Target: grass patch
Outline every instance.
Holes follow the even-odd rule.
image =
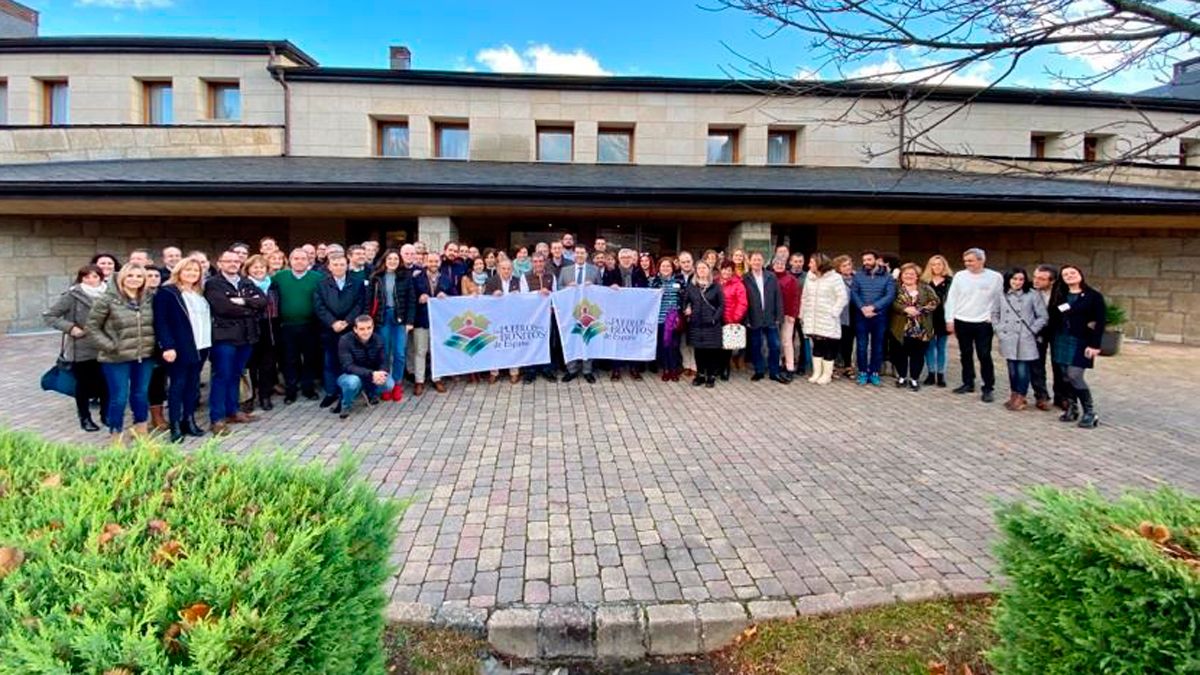
[[[926,675],[942,672],[957,675],[969,672],[978,675],[993,672],[986,664],[985,652],[994,645],[996,637],[991,624],[993,599],[985,598],[970,600],[952,600],[896,605],[853,613],[764,624],[751,639],[714,657],[715,671],[725,673],[791,673],[798,674],[843,673],[849,674],[906,673]]]
[[[420,675],[424,674],[455,675],[473,675],[478,672],[481,655],[487,651],[487,645],[484,641],[451,630],[391,626],[385,631],[384,642],[387,658],[387,674],[392,675]]]

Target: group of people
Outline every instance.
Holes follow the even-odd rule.
[[[837,377],[880,387],[886,361],[895,370],[896,386],[919,392],[922,384],[945,387],[948,337],[957,335],[963,367],[959,395],[976,391],[976,360],[983,402],[994,398],[993,339],[1009,365],[1009,410],[1026,410],[1031,386],[1036,409],[1061,408],[1061,420],[1092,428],[1099,422],[1084,374],[1095,362],[1104,328],[1105,301],[1075,266],[1011,269],[1003,275],[987,268],[984,250],[968,249],[957,274],[945,257],[933,255],[924,266],[864,250],[857,270],[850,256],[803,255],[778,246],[769,264],[763,251],[705,252],[697,259],[687,250],[660,259],[626,248],[614,251],[599,237],[590,251],[570,236],[509,252],[448,243],[438,252],[418,242],[380,251],[378,241],[357,245],[305,244],[285,254],[272,237],[263,237],[256,251],[237,241],[211,262],[204,252],[165,247],[157,264],[148,250],[133,250],[123,265],[113,253],[99,253],[77,271],[75,281],[44,314],[47,324],[63,333],[61,360],[69,362],[77,382],[75,400],[82,429],[99,432],[90,405],[98,400],[102,425],[120,439],[129,407],[135,435],[162,429],[175,441],[207,433],[194,419],[201,397],[203,364],[209,363],[208,432],[222,436],[232,425],[254,422],[253,408],[272,411],[274,395],[290,406],[302,395],[346,419],[358,398],[370,405],[403,399],[407,379],[415,396],[423,395],[428,381],[439,394],[447,383],[429,377],[429,299],[460,295],[546,294],[574,285],[662,289],[655,361],[564,362],[556,322],[551,321],[551,362],[509,371],[510,381],[596,379],[596,368],[641,381],[646,371],[708,388],[749,364],[753,382],[767,378],[788,385],[798,374],[821,386]],[[498,382],[499,371],[465,375],[466,382]],[[1046,356],[1053,366],[1048,387]]]

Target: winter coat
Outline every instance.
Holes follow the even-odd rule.
[[[784,315],[783,310],[782,295],[780,291],[779,282],[774,273],[769,270],[763,270],[763,293],[760,295],[757,283],[752,273],[748,271],[743,279],[747,297],[748,307],[745,323],[749,329],[776,328],[782,324]]]
[[[623,277],[619,268],[605,271],[602,277],[602,284],[606,286],[617,286],[626,287],[623,282]],[[635,265],[632,269],[630,288],[647,288],[649,285],[649,280],[643,271]]]
[[[357,316],[361,315],[366,310],[365,286],[346,275],[343,287],[339,290],[335,278],[331,275],[322,279],[314,292],[314,310],[325,334],[333,334],[332,324],[337,320],[345,321],[352,324]]]
[[[411,272],[403,269],[396,269],[393,293],[393,303],[395,320],[397,324],[411,325],[415,322],[416,304],[416,295],[413,288]],[[372,278],[369,294],[370,300],[369,312],[377,325],[382,326],[384,315],[387,308],[385,273],[380,273]]]
[[[721,282],[722,289],[724,294],[724,323],[729,324],[740,324],[745,316],[748,306],[745,287],[741,279],[732,276],[728,281]]]
[[[805,335],[834,339],[840,339],[842,332],[841,316],[849,301],[849,294],[843,277],[835,271],[831,270],[819,276],[810,272],[803,288],[800,317]]]
[[[1084,349],[1088,347],[1099,349],[1106,324],[1106,301],[1102,294],[1091,288],[1087,288],[1071,304],[1065,295],[1057,294],[1051,301],[1049,309],[1049,318],[1050,332],[1055,343],[1052,353],[1054,362],[1084,368],[1092,368],[1095,360],[1085,357]],[[1059,358],[1059,344],[1062,338],[1070,338],[1071,354],[1061,355],[1071,359]],[[1065,312],[1060,309],[1061,304],[1070,304],[1070,309]]]
[[[878,265],[870,272],[861,268],[855,271],[852,278],[851,291],[851,300],[854,308],[861,316],[861,309],[868,306],[873,306],[878,314],[887,314],[897,294],[896,283],[886,268]]]
[[[259,287],[247,277],[240,277],[237,287],[222,275],[218,275],[205,282],[204,295],[210,306],[212,315],[212,343],[223,342],[239,346],[252,345],[259,340],[259,318],[268,306],[268,300]],[[244,304],[233,303],[233,298],[243,298]]]
[[[364,384],[370,384],[373,373],[380,370],[387,371],[386,354],[382,341],[377,333],[373,333],[366,343],[360,340],[358,336],[351,330],[339,338],[337,350],[341,372],[355,375],[361,378]]]
[[[85,328],[94,301],[77,285],[73,285],[58,298],[42,315],[45,322],[48,326],[63,333],[65,337],[63,345],[63,358],[72,362],[95,361],[99,352],[97,346],[88,333],[78,338],[69,335],[73,327]]]
[[[98,349],[97,359],[102,363],[121,363],[148,359],[153,355],[155,348],[155,338],[153,326],[153,294],[144,295],[140,303],[116,292],[102,294],[93,304],[84,328],[91,336]]]
[[[450,296],[458,295],[457,287],[451,275],[440,271],[433,283],[435,287],[431,288],[429,274],[424,270],[414,273],[412,279],[414,291],[418,302],[414,318],[414,328],[428,329],[430,326],[429,322],[428,303],[420,303],[420,297],[425,294],[431,299],[436,297],[440,293]]]
[[[776,273],[779,284],[782,301],[783,313],[786,317],[798,318],[801,308],[801,286],[789,272],[785,271]]]
[[[992,323],[997,339],[1001,356],[1007,360],[1020,361],[1033,361],[1039,358],[1038,336],[1048,321],[1048,312],[1040,294],[1033,292],[1006,292],[992,313]]]
[[[895,289],[895,295],[891,306],[890,329],[892,335],[898,342],[903,343],[906,337],[929,342],[934,336],[933,315],[940,303],[936,291],[925,282],[918,282],[917,296],[913,299],[899,283]],[[905,311],[906,307],[915,307],[920,311],[917,317],[909,317]]]
[[[691,314],[687,318],[687,330],[689,345],[699,349],[723,349],[722,331],[724,324],[724,293],[719,283],[713,282],[703,289],[694,283],[688,285],[683,293],[682,304],[684,311],[691,308]]]
[[[200,363],[200,357],[188,312],[179,288],[173,284],[166,284],[155,292],[152,303],[154,311],[153,321],[154,325],[154,334],[160,353],[172,350],[176,352],[176,364],[183,365]]]

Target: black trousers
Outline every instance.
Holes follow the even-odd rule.
[[[925,364],[925,355],[929,342],[905,336],[903,344],[898,347],[899,352],[893,362],[896,368],[898,377],[916,380],[920,378]]]
[[[728,354],[727,350],[711,348],[696,348],[695,353],[698,376],[715,377],[723,371],[724,354]]]
[[[837,349],[837,360],[843,368],[851,368],[854,364],[854,353],[855,333],[853,324],[841,325],[841,336],[838,342]]]
[[[90,417],[89,403],[91,399],[98,398],[100,402],[101,425],[104,426],[104,416],[108,408],[109,399],[107,385],[99,361],[93,360],[73,362],[72,371],[76,380],[75,401],[79,418]]]
[[[161,406],[167,404],[168,392],[168,369],[165,363],[155,360],[149,386],[148,395],[149,406]]]
[[[992,358],[992,345],[994,334],[992,323],[986,322],[967,322],[955,319],[954,329],[958,339],[963,383],[974,387],[976,376],[974,358],[978,358],[980,374],[982,379],[984,391],[993,391],[995,384],[994,364]]]
[[[1038,342],[1038,358],[1030,363],[1031,384],[1036,400],[1052,400],[1054,406],[1060,406],[1067,398],[1064,391],[1063,376],[1058,368],[1051,368],[1052,374],[1052,390],[1047,389],[1047,359],[1049,348],[1049,339]]]
[[[259,323],[263,330],[260,333],[260,339],[254,346],[248,368],[256,398],[260,401],[265,401],[271,397],[278,378],[277,365],[278,354],[275,339],[279,334],[279,328],[278,324],[267,325],[265,321]]]
[[[315,322],[310,324],[292,325],[281,326],[279,335],[283,356],[283,371],[287,395],[294,396],[301,388],[306,394],[315,392],[317,382],[321,381],[322,377],[324,355],[320,338],[321,332],[320,328]]]
[[[840,340],[825,337],[813,336],[811,338],[813,347],[812,348],[813,357],[825,360],[834,361],[837,359],[840,346]]]

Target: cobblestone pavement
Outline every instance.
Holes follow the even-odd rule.
[[[278,408],[224,441],[229,451],[282,445],[306,460],[334,463],[346,444],[364,456],[362,471],[381,495],[411,499],[396,545],[393,602],[489,609],[512,604],[699,601],[842,593],[924,580],[951,582],[987,580],[993,568],[992,498],[1014,498],[1029,484],[1151,486],[1165,480],[1200,491],[1199,351],[1185,347],[1128,345],[1090,376],[1104,422],[1093,431],[1058,423],[1050,413],[1015,413],[943,390],[863,389],[841,381],[824,388],[798,381],[787,387],[768,381],[751,383],[743,373],[711,390],[660,381],[514,385],[453,383],[449,391],[358,410],[344,423],[309,401]],[[67,440],[100,442],[99,436],[79,432],[68,399],[36,390],[37,377],[53,361],[59,339],[42,335],[0,339],[0,423]],[[998,399],[1007,395],[1002,366]]]

